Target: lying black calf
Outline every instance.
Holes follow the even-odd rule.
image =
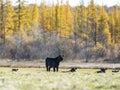
[[[77,68],[72,68],[68,71],[71,72],[76,72]]]
[[[66,71],[61,71],[64,73],[72,72],[76,72],[77,68],[71,68],[70,70]]]
[[[17,72],[19,70],[17,69],[12,69],[12,72]]]
[[[105,73],[107,69],[105,68],[100,68],[100,71],[97,71],[97,73]]]

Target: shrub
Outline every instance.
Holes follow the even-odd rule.
[[[102,44],[98,43],[97,42],[96,47],[95,45],[92,49],[93,53],[93,56],[94,54],[96,58],[103,57],[107,56],[106,55],[105,50],[105,48]]]

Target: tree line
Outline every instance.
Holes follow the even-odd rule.
[[[118,5],[117,5],[110,7],[96,5],[94,4],[94,0],[91,0],[89,5],[88,6],[84,6],[84,2],[81,0],[79,5],[75,7],[71,7],[69,3],[69,0],[66,0],[66,3],[63,3],[63,0],[57,1],[57,3],[52,2],[51,4],[48,4],[43,0],[42,1],[40,5],[34,4],[26,5],[26,4],[25,0],[17,0],[16,5],[12,5],[11,1],[10,0],[6,0],[6,3],[2,0],[0,2],[0,46],[1,50],[0,57],[3,58],[27,59],[40,59],[44,58],[48,55],[49,56],[54,56],[59,54],[63,54],[69,59],[86,59],[86,63],[91,57],[93,59],[102,58],[106,57],[111,59],[119,57],[120,53],[119,54],[120,32],[120,6]]]

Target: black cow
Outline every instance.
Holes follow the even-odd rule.
[[[50,70],[53,66],[53,70],[54,72],[57,71],[57,73],[59,68],[59,64],[63,59],[63,58],[60,54],[58,57],[54,58],[46,58],[46,64],[45,62],[46,66],[46,70],[49,71],[50,71]]]
[[[19,70],[17,69],[12,69],[12,72],[17,72]]]
[[[72,68],[68,71],[71,72],[76,72],[77,68]]]
[[[76,72],[77,68],[73,68],[75,67],[71,68],[70,70],[66,71],[62,71],[63,73],[72,72]]]
[[[105,73],[107,69],[105,68],[100,68],[100,71],[97,71],[97,73]]]

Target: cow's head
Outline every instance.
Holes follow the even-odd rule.
[[[60,61],[58,62],[63,61],[63,56],[61,55],[60,54],[57,58],[57,60]]]

